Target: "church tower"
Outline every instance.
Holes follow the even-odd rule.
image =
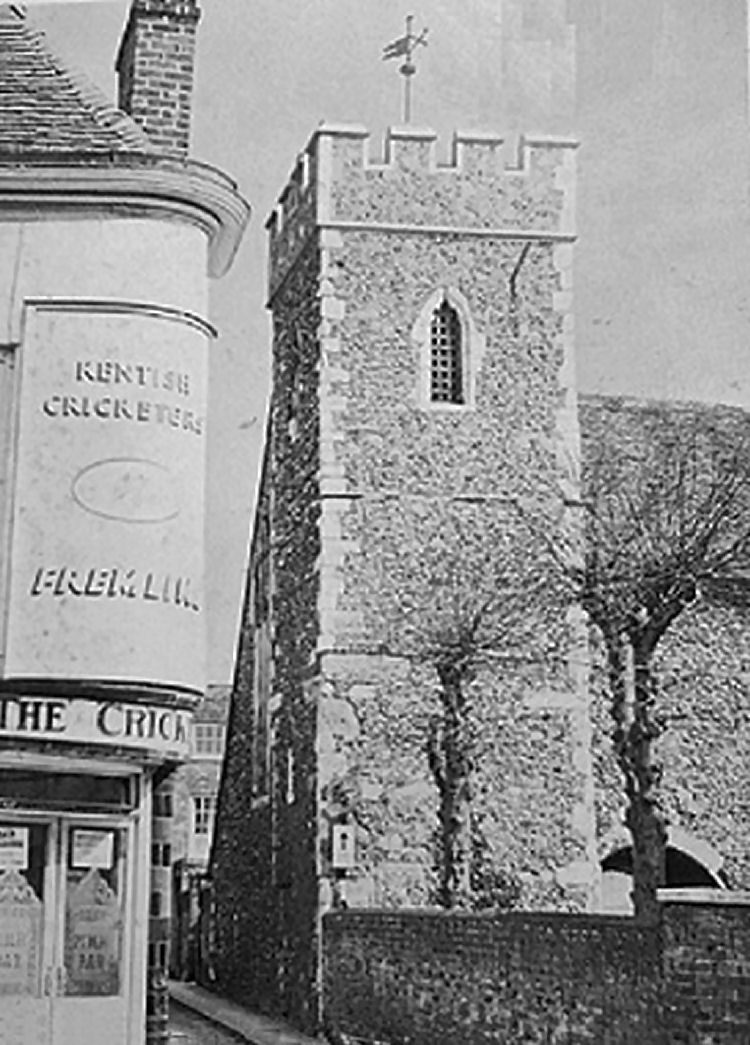
[[[435,133],[412,126],[390,129],[382,162],[371,159],[367,131],[357,126],[322,125],[313,136],[270,218],[269,298],[274,330],[273,390],[214,859],[220,936],[236,945],[221,956],[228,977],[241,968],[243,991],[277,990],[298,1021],[313,1027],[319,915],[331,906],[417,906],[445,902],[445,848],[454,844],[454,901],[476,908],[593,909],[597,884],[584,631],[566,588],[564,557],[576,554],[578,447],[572,332],[572,258],[574,238],[575,142],[542,137],[511,142],[483,133],[456,134],[450,163],[437,162]],[[244,953],[242,940],[261,940],[267,954]],[[450,665],[465,671],[454,690]]]

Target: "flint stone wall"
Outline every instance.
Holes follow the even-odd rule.
[[[320,838],[328,839],[333,824],[346,818],[357,826],[357,866],[343,878],[331,867],[328,846],[321,843],[320,870],[332,902],[403,905],[434,900],[437,790],[426,763],[427,738],[440,715],[437,675],[423,652],[434,641],[444,597],[442,563],[456,561],[468,605],[496,578],[507,548],[526,548],[503,582],[517,586],[525,568],[543,553],[538,535],[569,523],[563,497],[574,486],[577,443],[569,336],[573,150],[567,142],[527,143],[509,167],[500,139],[458,137],[451,166],[436,165],[434,134],[406,129],[390,134],[384,164],[369,160],[365,134],[322,129],[307,168],[318,175],[317,213],[321,224],[322,313],[320,390],[322,503],[321,666],[318,721]],[[586,696],[572,651],[581,636],[564,599],[552,583],[541,597],[543,624],[510,635],[501,608],[486,627],[496,638],[497,657],[482,664],[470,692],[476,737],[474,825],[482,850],[482,874],[503,874],[514,901],[525,907],[585,908],[590,901],[595,874]],[[466,408],[433,409],[421,396],[424,357],[418,329],[426,307],[440,288],[455,294],[466,310],[473,397]],[[312,206],[302,190],[298,211],[286,207],[271,230],[272,247]],[[519,504],[532,527],[520,521]]]
[[[666,728],[654,747],[654,756],[663,766],[660,794],[670,831],[721,882],[734,890],[750,888],[750,824],[747,771],[750,758],[750,606],[743,586],[707,585],[696,602],[684,610],[660,642],[655,659],[660,687],[659,705]],[[603,428],[616,433],[617,445],[639,460],[649,427],[664,414],[689,411],[729,432],[747,427],[748,417],[744,411],[726,406],[647,402],[611,397],[581,396],[580,411],[584,469],[601,441]],[[621,826],[623,813],[623,779],[613,757],[604,652],[596,629],[592,628],[592,707],[597,823],[602,858],[620,846],[630,846],[629,836]]]

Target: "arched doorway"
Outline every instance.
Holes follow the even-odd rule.
[[[632,851],[630,846],[622,846],[612,852],[601,862],[602,876],[602,909],[604,913],[632,914],[632,903],[630,895],[632,888]],[[674,845],[668,845],[666,853],[666,880],[664,888],[669,889],[698,888],[713,888],[720,889],[726,887],[718,875],[689,853]]]

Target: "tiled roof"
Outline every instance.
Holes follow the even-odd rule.
[[[55,154],[96,155],[119,153],[159,153],[133,119],[110,104],[102,93],[80,75],[69,70],[49,49],[43,33],[30,25],[9,7],[0,3],[0,158],[6,160]]]

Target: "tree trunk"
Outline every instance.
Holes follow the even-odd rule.
[[[652,667],[653,649],[642,642],[636,644],[633,649],[634,671],[634,718],[630,729],[629,744],[634,776],[637,786],[631,800],[626,821],[633,838],[633,899],[636,916],[652,922],[658,919],[659,909],[656,890],[666,883],[666,856],[667,832],[659,794],[661,770],[654,760],[653,745],[660,732],[655,717],[656,682]]]
[[[657,920],[660,913],[656,890],[666,882],[666,851],[667,833],[659,798],[660,767],[654,762],[653,743],[660,731],[655,719],[654,710],[656,685],[652,668],[653,645],[622,633],[606,637],[612,697],[612,715],[615,721],[614,744],[617,760],[624,776],[627,801],[626,823],[632,838],[633,889],[632,896],[636,918],[650,922]]]
[[[471,788],[470,783],[472,765],[471,744],[466,716],[466,702],[464,688],[467,678],[460,666],[451,664],[438,666],[443,708],[442,720],[431,742],[430,763],[440,794],[439,817],[438,873],[439,877],[438,900],[441,906],[448,908],[469,906],[471,897],[470,878],[471,843],[470,830]]]

